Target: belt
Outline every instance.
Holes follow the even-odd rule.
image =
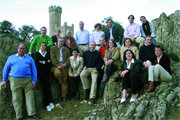
[[[87,44],[78,44],[81,45],[89,45]]]

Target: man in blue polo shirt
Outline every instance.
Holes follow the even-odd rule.
[[[26,100],[26,104],[28,116],[33,117],[31,118],[37,119],[35,108],[35,104],[33,90],[34,89],[31,89],[36,87],[37,76],[37,72],[35,64],[33,59],[25,53],[25,45],[23,44],[19,44],[18,49],[18,53],[10,56],[7,61],[4,67],[3,72],[3,82],[1,83],[1,87],[4,86],[6,86],[6,82],[8,81],[8,77],[10,74],[10,79],[9,77],[10,82],[10,86],[12,93],[12,100],[13,104],[16,114],[16,119],[18,120],[22,120],[23,118],[22,109],[23,99],[22,92],[24,89]]]

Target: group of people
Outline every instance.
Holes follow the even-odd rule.
[[[132,95],[130,101],[131,102],[135,101],[138,96],[138,92],[144,87],[144,81],[141,74],[143,68],[148,71],[149,88],[145,91],[150,92],[154,90],[156,85],[163,81],[170,81],[172,78],[170,67],[170,57],[164,52],[164,48],[160,45],[156,45],[155,36],[152,23],[148,22],[145,16],[141,16],[142,25],[140,26],[134,22],[135,17],[131,15],[128,16],[129,24],[125,29],[124,34],[118,26],[113,25],[113,20],[108,18],[107,22],[108,28],[105,32],[101,31],[101,24],[98,23],[94,26],[96,30],[89,35],[88,30],[84,29],[84,22],[80,20],[79,25],[80,30],[75,33],[75,38],[71,36],[71,30],[67,30],[66,35],[63,39],[60,35],[61,31],[57,29],[56,34],[51,37],[46,35],[47,31],[46,27],[42,27],[40,33],[42,34],[35,36],[29,49],[29,55],[25,54],[25,44],[19,44],[18,49],[18,53],[9,57],[3,69],[3,80],[1,87],[6,84],[9,75],[10,84],[11,86],[14,108],[16,112],[16,119],[23,119],[22,112],[22,91],[25,91],[26,102],[28,114],[33,118],[37,118],[35,110],[34,101],[33,88],[35,88],[38,77],[43,87],[44,99],[44,104],[47,110],[51,111],[54,107],[50,83],[50,73],[53,73],[54,78],[58,80],[61,87],[61,93],[63,101],[66,102],[68,97],[72,98],[73,97],[79,98],[78,84],[81,82],[85,91],[84,100],[80,103],[95,103],[98,93],[102,94],[107,81],[113,82],[122,81],[122,93],[121,104],[126,101],[128,94],[128,90],[130,87]],[[112,75],[116,73],[118,74],[113,79]],[[36,48],[36,52],[33,53],[34,48]]]

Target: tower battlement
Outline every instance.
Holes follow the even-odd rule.
[[[54,11],[58,11],[56,12],[62,13],[62,8],[59,6],[52,6],[52,4],[49,8],[49,12]]]

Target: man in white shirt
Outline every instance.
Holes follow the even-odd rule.
[[[95,31],[91,33],[90,41],[94,41],[96,44],[96,50],[99,50],[100,46],[100,38],[103,37],[104,39],[105,35],[103,31],[101,31],[101,25],[102,24],[98,23],[93,27],[95,27]]]

